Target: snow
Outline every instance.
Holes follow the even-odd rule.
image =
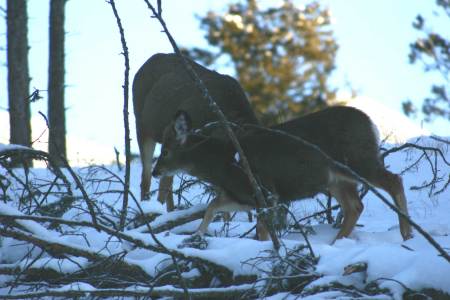
[[[412,239],[403,241],[399,232],[397,216],[373,194],[369,193],[363,198],[364,210],[353,233],[349,237],[330,244],[338,230],[330,225],[311,223],[314,233],[308,237],[315,253],[319,258],[315,271],[322,276],[308,285],[307,289],[335,282],[348,286],[362,287],[375,280],[380,287],[388,289],[394,298],[401,299],[406,287],[415,290],[431,288],[450,293],[450,265],[416,230]],[[188,247],[180,248],[184,239],[190,237],[189,233],[196,230],[200,220],[193,221],[156,235],[159,241],[169,249],[188,256],[198,257],[229,269],[234,276],[254,274],[264,278],[263,270],[270,270],[270,263],[261,263],[256,269],[251,260],[257,257],[266,257],[270,255],[271,243],[254,240],[254,231],[244,238],[238,237],[253,227],[254,223],[248,222],[245,214],[240,214],[229,223],[228,230],[224,227],[222,221],[212,222],[207,235],[208,248],[203,250]],[[425,229],[444,249],[450,249],[450,188],[434,195],[446,182],[450,169],[438,157],[440,181],[430,195],[429,189],[417,190],[410,187],[419,186],[433,177],[427,160],[422,161],[418,168],[412,168],[402,175],[411,218]],[[112,238],[108,234],[89,228],[80,228],[75,235],[61,236],[58,231],[46,228],[43,224],[28,220],[18,221],[29,233],[44,239],[106,256],[126,251],[124,260],[129,264],[138,266],[150,276],[155,276],[170,262],[168,255],[133,247],[127,242]],[[204,209],[207,205],[196,196],[202,191],[198,188],[193,188],[183,195],[195,205],[187,210],[165,213],[165,206],[154,200],[140,203],[144,211],[162,214],[151,223],[152,228]],[[27,264],[21,261],[26,254],[36,258],[41,250],[35,249],[29,254],[30,246],[10,238],[0,237],[0,266]],[[32,267],[47,268],[66,273],[76,272],[88,263],[85,258],[55,259],[45,256],[32,262]],[[417,149],[392,154],[387,157],[386,164],[390,170],[397,173],[416,160],[421,154]],[[299,219],[317,210],[317,203],[314,199],[294,202],[290,207]],[[124,232],[129,236],[142,241],[148,245],[157,245],[143,226],[135,228],[131,226]],[[282,236],[283,247],[290,249],[305,242],[298,233],[290,233]],[[140,163],[132,163],[132,173],[131,190],[135,195],[139,194]],[[304,299],[346,299],[339,291],[328,291],[304,297]],[[61,217],[70,220],[90,220],[89,214],[80,209],[72,209]],[[104,202],[118,209],[121,205],[116,195],[106,194],[95,199],[102,209]],[[365,261],[368,267],[366,272],[343,275],[345,266]],[[0,203],[0,215],[23,215],[14,203]],[[60,287],[59,290],[96,290],[92,285],[81,282]],[[449,147],[429,138],[417,142],[421,145],[440,146],[450,161]],[[51,179],[50,172],[35,167],[31,172],[32,176]],[[285,292],[271,296],[266,299],[295,299]],[[186,279],[200,275],[198,268],[182,274]],[[4,286],[11,276],[0,276],[0,294],[5,291]],[[0,144],[0,152],[17,146]],[[88,194],[98,191],[99,187],[88,186]],[[137,205],[130,201],[130,211],[137,211]],[[109,166],[109,170],[122,175],[115,166]],[[156,189],[157,181],[152,181],[152,190]],[[6,176],[4,169],[0,169],[0,175]],[[74,168],[79,174],[82,169]],[[381,296],[375,299],[388,299]],[[110,189],[117,188],[111,184]]]
[[[18,220],[17,222],[30,232],[49,239],[53,237],[53,238],[57,236],[52,232],[48,230],[43,226],[33,221],[25,220]],[[5,215],[24,215],[20,211],[4,203],[0,203],[0,214]]]
[[[27,149],[31,149],[29,148],[21,145],[9,144],[4,144],[0,143],[0,153],[3,152],[14,150]]]
[[[161,203],[161,208],[156,211],[151,208],[155,206],[148,201],[144,203],[146,210],[142,204],[141,205],[145,213],[152,212],[156,212],[162,214],[154,219],[151,223],[151,227],[154,228],[158,227],[165,223],[175,220],[179,218],[191,215],[197,212],[206,210],[207,204],[202,204],[193,206],[184,210],[174,211],[170,213],[165,213],[166,209]],[[141,232],[147,230],[147,225],[142,225],[142,226],[133,230]]]

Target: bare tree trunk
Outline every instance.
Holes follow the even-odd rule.
[[[26,0],[7,0],[7,53],[8,75],[8,88],[10,127],[10,143],[31,146],[30,102],[29,101],[29,84],[30,80],[28,67],[27,14],[27,9]],[[16,166],[20,164],[21,160],[13,160],[12,164]],[[29,165],[31,164],[31,160],[23,162]]]
[[[65,67],[64,62],[64,42],[65,34],[64,30],[65,8],[66,0],[50,0],[49,40],[49,68],[48,91],[49,101],[48,106],[49,128],[49,153],[54,159],[57,164],[61,166],[63,163],[59,156],[66,158],[66,140],[65,136],[66,132],[65,123],[64,84]]]

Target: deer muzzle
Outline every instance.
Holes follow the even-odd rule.
[[[158,178],[162,176],[162,172],[158,169],[160,168],[156,168],[152,171],[152,175],[154,178]]]

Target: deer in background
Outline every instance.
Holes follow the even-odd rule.
[[[352,231],[363,209],[363,205],[357,191],[357,182],[350,176],[337,169],[325,160],[323,154],[314,149],[303,144],[288,136],[258,128],[253,127],[238,138],[253,170],[268,195],[275,195],[278,200],[285,203],[294,200],[309,197],[321,192],[329,192],[342,207],[344,218],[336,239],[347,237]],[[178,112],[174,123],[165,129],[161,154],[153,171],[153,177],[182,171],[214,185],[219,189],[219,194],[208,206],[201,224],[197,231],[197,235],[203,235],[216,212],[223,211],[227,212],[240,210],[247,211],[255,207],[254,192],[244,171],[235,158],[235,150],[229,141],[193,131],[189,114],[185,112]],[[397,207],[404,213],[408,213],[401,177],[386,170],[380,159],[377,130],[367,115],[355,108],[335,106],[273,127],[299,137],[318,146],[332,158],[347,165],[357,173],[374,185],[387,191],[394,200]],[[411,229],[409,223],[399,215],[401,236],[406,240],[411,237]]]
[[[136,122],[136,130],[142,165],[141,188],[141,200],[148,199],[151,177],[152,161],[156,143],[162,143],[164,129],[172,122],[174,114],[180,109],[190,113],[193,128],[198,128],[216,119],[203,96],[185,69],[180,58],[173,54],[155,54],[144,63],[135,75],[133,82],[133,103]],[[257,119],[242,88],[234,78],[207,69],[191,60],[188,60],[195,71],[205,84],[213,98],[229,120],[238,124],[258,124]],[[173,210],[172,175],[161,178],[158,196],[160,202],[166,201],[168,211]],[[222,132],[215,135],[225,134]]]

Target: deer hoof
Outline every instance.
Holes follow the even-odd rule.
[[[142,195],[141,196],[141,201],[150,201],[151,196],[150,193],[151,192],[148,192]]]

